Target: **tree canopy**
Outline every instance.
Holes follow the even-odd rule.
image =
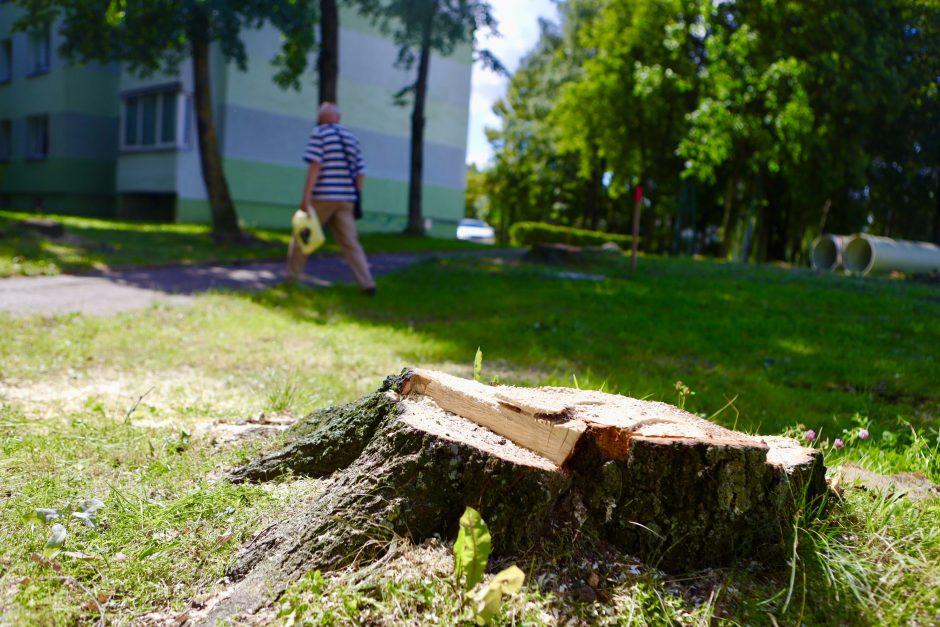
[[[486,174],[492,213],[514,219],[533,219],[628,231],[631,202],[626,190],[643,183],[649,208],[642,228],[645,246],[654,250],[675,250],[678,237],[693,239],[691,249],[744,258],[799,260],[809,240],[821,231],[850,233],[864,228],[895,237],[940,240],[940,156],[937,115],[940,110],[940,4],[932,0],[817,0],[796,3],[755,0],[568,0],[559,4],[560,23],[542,25],[541,39],[513,78],[506,98],[494,108],[503,123],[490,133],[496,159]]]
[[[60,52],[68,58],[78,61],[119,61],[125,63],[131,72],[145,76],[157,71],[172,73],[189,57],[191,42],[198,39],[217,43],[226,59],[235,62],[240,69],[246,69],[248,58],[241,36],[244,29],[258,29],[268,22],[282,33],[281,49],[273,62],[277,70],[273,78],[281,86],[299,87],[299,78],[307,66],[309,53],[316,48],[315,26],[319,17],[319,0],[16,0],[26,11],[20,27],[32,28],[61,20],[60,33],[64,39]]]

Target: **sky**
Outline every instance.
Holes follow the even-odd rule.
[[[539,38],[538,17],[556,19],[557,13],[553,0],[490,0],[494,15],[499,23],[500,38],[482,36],[478,42],[481,48],[489,48],[511,73],[517,69],[521,57],[533,48]],[[467,163],[486,164],[493,155],[485,136],[485,127],[498,127],[498,119],[491,111],[492,105],[505,95],[509,79],[482,68],[477,64],[473,67],[467,154]]]

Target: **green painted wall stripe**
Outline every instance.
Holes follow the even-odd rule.
[[[399,137],[410,137],[410,106],[395,106],[394,101],[394,91],[348,79],[341,79],[338,84],[339,100],[343,113],[343,123],[350,127]],[[255,89],[239,88],[226,103],[242,108],[272,113],[282,116],[309,120],[309,131],[314,127],[316,116],[315,93],[299,95],[293,92],[283,93],[268,82],[261,82],[254,85]],[[466,144],[469,114],[467,105],[457,105],[429,98],[427,103],[425,140],[439,144],[464,149]]]
[[[238,203],[238,212],[241,223],[251,227],[284,230],[288,230],[290,217],[296,207],[266,205],[249,203]],[[357,222],[357,228],[360,233],[373,232],[399,232],[404,230],[407,220],[405,215],[393,215],[366,211],[363,219]],[[209,204],[205,201],[180,198],[177,202],[177,222],[208,224],[210,213]],[[432,227],[428,234],[433,237],[449,238],[453,239],[456,235],[456,222],[437,220],[432,222]]]
[[[12,194],[20,193],[40,196],[46,194],[114,194],[115,166],[114,162],[108,162],[68,159],[49,159],[41,161],[14,161],[0,169],[0,189]]]
[[[240,202],[295,206],[299,204],[304,182],[304,172],[302,168],[231,159],[225,159],[225,168],[233,197]],[[407,181],[397,181],[367,176],[363,195],[366,208],[380,213],[405,214],[408,185]],[[459,219],[463,213],[463,200],[464,190],[425,185],[424,211],[427,216]],[[460,197],[460,203],[455,207],[453,197]]]
[[[113,217],[115,213],[115,197],[111,195],[44,194],[40,196],[33,194],[14,194],[9,196],[9,205],[4,208],[22,211],[36,211],[36,199],[41,199],[41,210],[45,212],[84,216],[103,217]]]
[[[31,78],[19,78],[0,86],[0,118],[22,117],[27,115],[66,112],[84,113],[90,115],[115,117],[119,116],[119,102],[116,95],[118,81],[117,76],[102,72],[73,67],[60,70],[54,70],[47,74]]]
[[[240,220],[249,225],[283,229],[299,204],[303,185],[303,171],[296,168],[227,160],[225,164]],[[407,201],[408,183],[368,177],[363,197],[365,213],[371,217],[369,222],[382,230],[396,230],[400,228],[407,213]],[[464,191],[425,185],[423,192],[423,210],[426,217],[454,225],[464,214]],[[177,203],[177,219],[181,222],[209,223],[210,218],[209,206],[206,200],[180,197]],[[243,189],[241,182],[244,176],[265,179],[266,192],[254,183]]]
[[[342,81],[338,87],[344,111],[345,121],[349,126],[400,137],[410,137],[410,126],[411,106],[395,106],[393,102],[393,93],[384,89],[353,81]],[[466,148],[469,114],[468,105],[457,105],[433,99],[427,101],[425,136],[426,141],[463,149]]]
[[[13,30],[13,26],[19,17],[22,11],[19,7],[9,6],[4,6],[0,5],[0,38],[5,38],[9,37]]]

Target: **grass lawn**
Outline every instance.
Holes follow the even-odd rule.
[[[236,423],[294,415],[356,398],[407,364],[470,376],[477,346],[484,352],[483,377],[506,383],[575,385],[676,403],[678,380],[695,392],[684,400],[687,409],[746,431],[768,433],[816,431],[831,468],[850,461],[880,473],[919,472],[940,483],[940,288],[895,281],[812,275],[806,271],[683,260],[644,259],[635,278],[617,261],[583,270],[608,275],[607,281],[571,280],[554,268],[480,259],[431,261],[380,279],[378,298],[363,298],[353,287],[276,289],[256,295],[210,294],[185,307],[166,306],[110,317],[0,318],[0,624],[94,622],[103,610],[108,622],[125,623],[145,615],[168,620],[218,589],[225,565],[239,546],[316,489],[315,480],[235,487],[222,478],[225,469],[271,442],[223,437]],[[824,521],[797,520],[790,564],[768,565],[758,555],[727,568],[675,577],[627,560],[544,555],[519,564],[529,577],[524,591],[507,602],[502,621],[561,624],[570,619],[617,624],[708,624],[719,618],[740,624],[930,624],[940,612],[940,500],[910,500],[849,488]],[[451,563],[446,543],[409,548],[366,578],[352,572],[310,574],[273,609],[278,621],[316,624],[454,622],[464,615],[448,582]],[[66,514],[91,497],[105,502],[94,528],[73,517],[43,523],[29,516],[37,508],[56,508]],[[578,603],[570,590],[595,571],[609,599],[596,603]],[[39,558],[54,521],[68,526],[67,540],[53,561]],[[832,446],[837,436],[848,443],[840,452]]]
[[[221,245],[212,241],[208,225],[145,223],[54,215],[43,216],[60,222],[66,227],[66,237],[55,240],[45,238],[19,224],[20,220],[38,216],[34,214],[0,211],[0,277],[43,275],[142,266],[279,259],[285,257],[290,232],[256,229],[246,231],[256,239],[250,243]],[[480,245],[454,240],[409,237],[397,234],[377,234],[362,234],[362,243],[368,252],[414,252],[482,249]],[[340,252],[338,247],[330,237],[320,252],[328,254]]]

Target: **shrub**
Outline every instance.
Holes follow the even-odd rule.
[[[624,248],[631,247],[632,236],[548,224],[537,222],[517,222],[510,227],[509,233],[512,244],[516,246],[529,246],[539,243],[559,243],[577,246],[599,246],[611,241]]]

